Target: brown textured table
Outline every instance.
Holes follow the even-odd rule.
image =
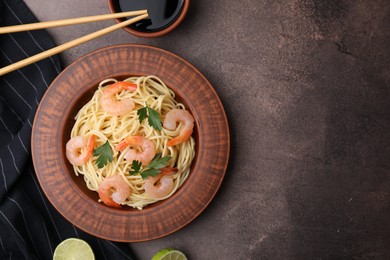
[[[140,259],[148,259],[161,248],[174,247],[183,251],[192,259],[332,259],[337,258],[390,259],[390,174],[390,1],[324,1],[316,0],[270,1],[251,0],[245,1],[192,1],[189,15],[175,31],[163,38],[151,39],[137,38],[121,30],[62,53],[64,65],[97,48],[119,43],[141,43],[156,46],[178,54],[198,68],[212,83],[224,104],[231,128],[232,144],[231,159],[226,177],[219,192],[208,208],[191,224],[169,236],[149,242],[135,243],[130,245]],[[105,0],[63,1],[25,0],[29,6],[41,21],[106,13],[108,9]],[[112,24],[108,21],[91,24],[49,29],[58,45]]]

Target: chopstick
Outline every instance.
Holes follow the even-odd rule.
[[[0,76],[23,67],[31,64],[38,61],[59,53],[68,49],[76,46],[104,35],[131,24],[146,18],[148,17],[148,13],[140,15],[120,23],[111,26],[92,33],[71,41],[58,46],[53,48],[30,57],[20,61],[7,66],[0,69]]]
[[[2,27],[0,27],[0,34],[11,33],[25,31],[41,29],[56,27],[61,26],[72,25],[76,24],[93,22],[112,19],[126,17],[141,15],[147,13],[147,10],[139,10],[137,11],[133,11],[117,13],[111,14],[99,15],[83,17],[58,20],[44,22],[40,22],[28,24],[17,25]]]

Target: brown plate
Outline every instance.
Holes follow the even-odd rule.
[[[32,135],[32,153],[35,170],[42,189],[55,208],[69,221],[81,229],[95,236],[115,241],[130,242],[144,241],[158,238],[174,232],[191,222],[207,207],[219,188],[224,177],[228,162],[230,148],[229,129],[225,111],[218,96],[208,81],[195,67],[176,55],[158,48],[142,45],[127,44],[108,47],[87,54],[66,68],[53,82],[43,97],[35,117]],[[74,123],[74,117],[79,109],[91,98],[99,82],[110,77],[121,79],[129,76],[146,75],[158,75],[177,95],[179,100],[185,104],[195,118],[196,156],[192,165],[189,177],[174,195],[166,200],[147,206],[142,211],[126,207],[119,209],[109,207],[97,202],[98,194],[87,189],[82,177],[76,177],[70,164],[65,157],[65,145],[70,137],[70,131]]]

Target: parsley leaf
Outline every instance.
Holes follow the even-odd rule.
[[[97,165],[99,169],[104,167],[108,162],[112,162],[113,158],[112,152],[109,143],[107,139],[106,143],[105,143],[97,148],[93,151],[93,156],[98,157],[96,161]]]
[[[159,113],[155,110],[149,107],[147,107],[148,109],[148,121],[149,125],[156,129],[157,130],[161,131],[162,129],[162,124]]]
[[[158,175],[161,171],[160,169],[148,169],[144,170],[144,171],[140,173],[142,178],[145,179],[149,177],[149,176],[154,177]]]
[[[147,117],[148,117],[148,124],[155,129],[161,131],[162,127],[162,124],[160,116],[158,112],[152,108],[147,105],[147,103],[145,103],[145,107],[141,108],[137,110],[137,114],[139,117],[139,121],[141,124],[143,120]]]
[[[162,158],[161,157],[161,153],[158,153],[152,160],[148,166],[149,168],[153,168],[158,169],[162,168],[166,166],[168,162],[171,158],[170,156],[166,156]]]
[[[161,153],[158,153],[153,159],[150,163],[141,170],[141,167],[142,163],[136,160],[133,160],[131,168],[133,169],[128,172],[132,175],[136,174],[140,174],[143,179],[145,179],[149,177],[149,176],[154,177],[160,173],[161,171],[160,169],[164,167],[168,164],[168,161],[173,157],[167,156],[165,156],[161,158]]]
[[[139,122],[142,123],[142,122],[147,116],[147,107],[142,107],[144,108],[141,108],[137,110],[137,114],[139,117]]]
[[[132,175],[140,173],[140,168],[141,170],[142,163],[136,160],[133,160],[132,162],[132,166],[130,167],[134,170],[128,172],[131,174]]]

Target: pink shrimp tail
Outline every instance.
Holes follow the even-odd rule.
[[[179,169],[170,167],[167,167],[159,169],[161,170],[161,173],[159,174],[164,175],[169,175],[174,174],[178,172],[178,170]]]
[[[83,161],[87,161],[88,160],[92,157],[93,153],[93,149],[95,144],[95,138],[96,136],[92,134],[92,135],[88,138],[86,151],[79,156],[81,156]]]
[[[131,91],[135,91],[137,88],[137,84],[132,83],[123,81],[118,81],[108,87],[105,91],[108,92],[118,92],[124,89],[127,90]]]
[[[102,202],[108,206],[117,208],[121,208],[122,206],[119,204],[115,202],[110,198],[108,198],[106,199]]]
[[[122,84],[122,86],[125,90],[134,91],[137,89],[137,84],[128,82],[121,82]]]
[[[178,169],[176,168],[169,167],[165,167],[160,169],[160,173],[154,177],[149,177],[149,179],[152,183],[156,183],[160,178],[166,175],[169,175],[174,174],[178,172]]]
[[[127,140],[125,140],[121,141],[118,145],[117,144],[115,148],[117,151],[121,151],[126,148],[129,144]]]
[[[142,137],[138,136],[129,136],[122,141],[115,147],[117,151],[121,151],[131,144],[133,143],[137,143],[141,141],[142,139]]]
[[[192,129],[188,130],[183,130],[180,135],[172,139],[167,142],[167,146],[173,146],[184,142],[188,140],[190,137],[193,131]]]

